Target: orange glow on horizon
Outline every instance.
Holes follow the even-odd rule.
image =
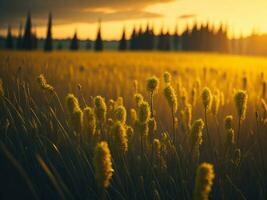
[[[257,31],[263,32],[267,32],[266,14],[267,0],[234,0],[200,0],[177,0],[172,2],[156,4],[144,8],[144,10],[150,12],[163,15],[161,16],[163,17],[143,19],[127,19],[119,21],[102,22],[102,37],[107,40],[120,39],[123,27],[125,27],[127,38],[129,38],[135,25],[139,30],[140,25],[145,29],[147,22],[154,26],[155,33],[159,33],[162,26],[167,30],[173,33],[177,23],[180,33],[184,30],[187,24],[191,26],[196,21],[200,23],[212,22],[217,28],[220,23],[227,24],[229,37],[238,37],[242,34],[244,36],[250,35],[253,29],[257,28]],[[69,23],[71,24],[57,25],[53,25],[53,38],[68,38],[72,37],[75,30],[77,30],[80,39],[95,39],[98,25],[97,23]],[[46,33],[46,26],[36,28],[38,37],[45,37]],[[111,8],[95,8],[94,11],[103,11],[109,13],[114,13],[115,11]],[[181,18],[182,15],[192,15],[192,18]],[[0,30],[1,35],[6,35],[6,30]],[[16,27],[15,26],[13,32],[16,36],[17,32]],[[91,11],[85,8],[84,12]],[[33,17],[33,23],[34,21],[34,15]]]

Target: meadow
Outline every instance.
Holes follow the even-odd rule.
[[[100,53],[86,52],[16,52],[0,51],[0,178],[0,199],[164,199],[204,200],[209,199],[256,199],[263,200],[267,199],[267,114],[266,95],[267,58],[203,53],[125,52],[104,52]]]

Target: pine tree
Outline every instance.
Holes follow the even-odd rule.
[[[71,50],[75,51],[79,49],[79,43],[77,33],[77,31],[75,31],[74,35],[72,41],[71,39],[70,50]]]
[[[153,50],[154,48],[155,43],[154,45],[155,36],[154,33],[154,29],[153,24],[151,28],[149,28],[149,39],[148,43],[149,47],[148,48],[149,50]]]
[[[45,39],[44,51],[52,51],[53,49],[52,33],[52,14],[50,11],[48,18],[47,34],[46,41]]]
[[[23,48],[22,33],[22,24],[21,22],[19,28],[19,32],[16,42],[16,49],[21,50]]]
[[[182,48],[184,51],[188,51],[190,49],[189,42],[190,38],[189,37],[190,32],[188,24],[185,30],[182,35]]]
[[[23,39],[23,49],[27,50],[31,50],[32,48],[32,33],[31,29],[32,27],[31,16],[30,12],[28,12],[26,21],[24,34]]]
[[[132,50],[136,50],[136,46],[137,46],[136,44],[137,40],[136,29],[134,26],[133,31],[131,35],[130,44],[130,49]]]
[[[96,40],[95,41],[95,48],[94,46],[95,50],[96,51],[102,51],[103,49],[103,43],[101,33],[101,21],[99,21],[99,26]]]
[[[174,50],[177,50],[175,51],[179,50],[179,38],[178,27],[176,24],[175,32],[173,38],[173,46]]]
[[[162,26],[161,31],[158,37],[157,49],[160,50],[164,50],[164,37],[163,28]]]
[[[12,50],[14,46],[13,45],[13,38],[11,28],[11,26],[8,26],[8,28],[6,40],[6,44],[5,45],[6,49],[11,50]]]
[[[123,31],[121,39],[119,43],[119,48],[117,48],[121,51],[123,51],[127,50],[127,42],[126,37],[125,28],[123,28]]]

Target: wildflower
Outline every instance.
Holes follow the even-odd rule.
[[[67,109],[70,114],[73,113],[74,109],[78,107],[79,107],[79,103],[77,98],[72,94],[68,94],[66,97],[66,105]]]
[[[159,81],[157,77],[153,76],[154,77],[149,77],[151,78],[147,79],[147,90],[153,94],[153,93],[157,91],[159,85]]]
[[[149,104],[147,102],[143,101],[143,102],[139,104],[138,111],[138,118],[141,123],[147,123],[150,117],[150,111]]]
[[[93,136],[95,134],[96,126],[96,121],[94,113],[92,108],[88,107],[86,107],[83,112],[83,119],[84,125],[84,129],[88,135]]]
[[[126,122],[127,115],[125,107],[121,105],[121,106],[116,107],[115,112],[115,118],[116,120],[121,122],[123,124],[127,123]]]
[[[191,129],[191,142],[192,146],[198,145],[198,146],[202,144],[202,131],[204,127],[204,123],[202,119],[199,119],[195,121],[194,122]]]
[[[164,81],[167,85],[168,84],[171,82],[171,78],[172,78],[170,73],[166,71],[165,73],[164,71]]]
[[[205,87],[202,91],[202,101],[205,109],[208,110],[210,109],[212,101],[212,95],[210,89],[207,87]]]
[[[99,96],[98,96],[94,98],[95,112],[95,114],[99,122],[104,123],[106,121],[106,117],[107,109],[105,101],[103,97]]]
[[[134,96],[137,106],[142,102],[143,102],[143,97],[140,93],[136,93]]]
[[[192,106],[190,104],[186,104],[186,106],[185,106],[183,111],[181,112],[182,116],[182,120],[184,125],[187,131],[188,130],[189,130],[191,126],[192,116]]]
[[[134,132],[133,128],[131,126],[127,126],[126,132],[128,137],[129,138],[133,136]]]
[[[240,120],[244,120],[246,116],[247,103],[247,99],[248,97],[246,92],[242,90],[238,90],[235,94],[234,100],[235,98],[235,103],[238,115],[240,119]]]
[[[164,94],[167,100],[168,104],[172,110],[174,114],[177,110],[177,97],[175,91],[171,85],[167,85],[164,90]]]
[[[211,190],[211,188],[213,184],[213,180],[215,176],[213,168],[213,165],[208,163],[202,163],[197,169],[196,180],[195,178],[194,196],[193,200],[208,200],[208,197]]]
[[[225,123],[224,122],[225,126],[225,129],[228,130],[233,128],[233,116],[231,115],[227,115],[229,116],[226,116],[224,121]]]
[[[93,162],[95,171],[95,175],[97,183],[103,188],[107,188],[109,185],[114,171],[112,167],[112,161],[110,151],[107,142],[103,141],[98,143],[97,144],[94,151],[94,155]]]
[[[73,127],[76,132],[80,134],[82,132],[83,126],[83,114],[82,110],[78,107],[76,108],[75,108],[71,116],[71,119]]]
[[[37,77],[37,81],[41,89],[44,89],[42,90],[46,91],[50,93],[53,93],[54,91],[53,85],[52,87],[50,84],[48,84],[43,74],[41,74]]]
[[[126,153],[128,150],[128,140],[125,127],[124,126],[120,121],[116,121],[118,122],[115,122],[112,128],[112,132],[114,135],[116,145],[122,153]]]

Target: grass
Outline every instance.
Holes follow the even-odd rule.
[[[267,59],[260,57],[231,56],[227,55],[191,53],[165,53],[149,52],[124,53],[112,52],[96,53],[80,52],[76,53],[64,52],[45,53],[41,52],[12,52],[0,51],[0,77],[3,83],[4,94],[0,98],[0,153],[1,189],[0,196],[4,199],[172,199],[198,199],[193,197],[197,168],[204,162],[211,163],[214,168],[215,177],[209,199],[267,199],[266,151],[267,135],[266,111],[260,99],[266,100],[263,87],[267,70]],[[97,182],[93,160],[96,145],[103,140],[107,142],[110,151],[113,170],[109,185],[104,187]],[[204,87],[208,87],[213,95],[219,95],[219,110],[214,114],[203,107],[201,92]],[[245,118],[240,122],[234,98],[235,93],[241,89],[248,95]],[[176,112],[170,112],[170,106],[164,95],[163,89],[169,84],[174,88],[177,99],[178,108]],[[101,115],[105,112],[105,117],[100,121],[100,117],[90,115],[89,119],[95,118],[88,127],[95,127],[95,131],[80,128],[87,122],[82,119],[86,107]],[[232,127],[228,128],[234,130],[234,143],[227,142],[229,130],[224,128],[224,120],[227,115],[233,115]],[[72,93],[79,100],[73,111],[66,106],[65,99],[68,93]],[[154,76],[160,80],[156,91],[147,90],[147,79]],[[141,94],[149,109],[139,107],[134,96],[137,92]],[[198,119],[205,121],[204,127],[192,133],[191,126]],[[106,111],[102,109],[104,105],[95,106],[95,98],[98,94],[105,99]],[[40,86],[36,79],[42,73],[50,87]],[[163,75],[166,70],[172,75],[171,83],[165,83]],[[137,118],[133,119],[130,113],[131,108],[137,112]],[[127,119],[125,123],[125,119],[124,106],[127,112]],[[202,184],[197,188],[206,188]],[[237,134],[240,138],[237,144]],[[195,139],[191,139],[192,134]]]

